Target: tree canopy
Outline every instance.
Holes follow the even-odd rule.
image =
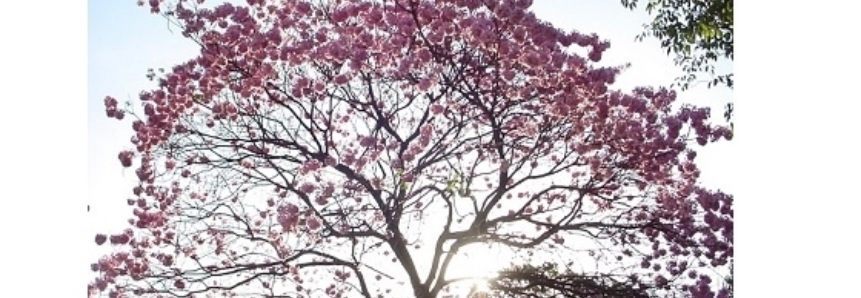
[[[130,297],[461,297],[466,278],[456,277],[453,271],[464,250],[490,244],[507,249],[521,270],[502,270],[487,282],[511,297],[531,297],[533,290],[522,286],[538,282],[540,291],[558,291],[590,297],[670,297],[726,297],[711,284],[710,270],[727,267],[733,256],[733,196],[700,185],[695,148],[730,137],[729,128],[708,124],[709,109],[689,105],[673,108],[676,92],[663,87],[640,87],[626,93],[612,88],[620,67],[596,66],[610,45],[595,34],[561,30],[530,13],[531,0],[248,1],[244,4],[154,0],[139,4],[179,25],[183,35],[200,46],[199,55],[167,70],[148,73],[157,86],[141,92],[138,103],[122,107],[113,96],[104,97],[106,115],[131,125],[131,145],[116,156],[123,167],[134,168],[139,181],[128,200],[132,216],[126,229],[95,234],[96,245],[114,245],[114,250],[90,266],[97,276],[88,286],[89,296]],[[553,258],[594,262],[577,270],[552,266],[533,269]]]
[[[653,20],[644,26],[646,31],[637,38],[656,37],[668,53],[676,54],[676,63],[682,66],[686,74],[677,81],[682,88],[686,89],[697,80],[698,76],[704,73],[711,76],[708,82],[709,86],[721,84],[731,88],[734,82],[732,73],[716,74],[714,64],[720,59],[727,59],[732,60],[734,56],[733,37],[733,0],[648,0],[644,7],[647,12],[654,16]],[[636,8],[639,0],[622,0],[622,4],[626,7],[632,9]]]
[[[731,62],[734,58],[734,19],[733,0],[647,0],[644,8],[654,19],[644,26],[645,31],[636,38],[640,40],[649,37],[656,37],[668,53],[675,55],[675,63],[681,67],[685,74],[677,79],[676,83],[684,90],[700,82],[704,76],[708,87],[720,85],[732,88],[734,85],[733,72],[724,73],[716,72],[715,65],[722,59],[727,59]],[[622,4],[629,9],[635,9],[640,1],[636,0],[622,0]],[[733,112],[733,106],[731,102],[726,108],[725,117],[729,122]]]

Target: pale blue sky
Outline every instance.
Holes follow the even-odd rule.
[[[139,92],[153,87],[154,83],[145,78],[147,68],[170,67],[193,57],[196,52],[194,44],[186,41],[180,35],[169,32],[166,19],[151,14],[145,9],[136,6],[135,1],[93,0],[89,2],[88,45],[88,122],[89,194],[93,233],[98,226],[113,230],[125,227],[125,220],[131,216],[124,200],[130,195],[135,178],[133,171],[121,167],[117,158],[119,151],[128,148],[132,134],[130,122],[121,122],[105,117],[103,100],[106,95],[114,96],[119,100],[136,99]]]
[[[140,91],[151,88],[155,85],[144,77],[148,68],[169,68],[194,56],[197,50],[193,43],[185,41],[174,29],[171,34],[167,21],[135,5],[134,1],[106,0],[91,0],[89,8],[88,74],[89,202],[91,206],[89,231],[94,233],[119,231],[127,226],[126,220],[131,214],[125,202],[135,178],[133,171],[121,169],[116,154],[130,145],[131,130],[129,122],[121,122],[105,117],[103,99],[106,94],[121,100],[135,99]],[[566,29],[575,28],[582,32],[593,32],[612,42],[612,47],[606,53],[603,62],[609,64],[632,63],[631,67],[618,80],[617,87],[625,89],[640,85],[669,85],[680,72],[656,41],[634,42],[634,36],[641,32],[641,25],[649,19],[643,13],[625,10],[616,0],[535,0],[534,10],[538,16]],[[732,168],[732,161],[718,159],[730,151],[730,143],[716,145],[703,151],[698,158],[703,171],[704,182],[708,185],[732,191],[728,174]],[[722,105],[732,97],[732,91],[720,88],[708,89],[701,86],[679,96],[684,100],[713,106],[715,120],[721,121]],[[94,260],[104,253],[106,248],[88,250],[89,260]]]

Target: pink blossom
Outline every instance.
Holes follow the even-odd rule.
[[[313,216],[306,218],[306,222],[307,226],[310,230],[314,231],[318,230],[321,226],[321,223],[317,217]]]
[[[299,190],[304,193],[309,194],[315,191],[315,186],[312,184],[307,182],[301,185]]]
[[[434,104],[432,105],[431,106],[431,112],[436,115],[439,114],[441,114],[444,110],[443,106],[438,104]]]
[[[134,155],[135,154],[131,151],[126,150],[119,153],[118,157],[123,167],[131,167],[132,163],[132,159]]]
[[[346,75],[342,74],[338,74],[334,79],[336,84],[340,85],[344,85],[348,82],[349,78]]]
[[[359,145],[363,147],[372,147],[376,145],[376,139],[372,137],[368,136],[364,137],[363,136],[360,140]]]
[[[328,202],[327,196],[322,195],[315,197],[315,203],[317,203],[319,205],[326,205]]]
[[[97,245],[101,245],[107,240],[107,236],[103,234],[97,234],[95,237],[95,241]]]
[[[170,170],[174,169],[176,165],[176,161],[171,159],[166,161],[165,164],[166,169]]]

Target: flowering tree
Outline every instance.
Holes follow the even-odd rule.
[[[508,249],[520,265],[543,263],[551,257],[593,260],[595,269],[561,270],[556,275],[503,272],[488,280],[488,285],[520,298],[536,293],[516,285],[550,281],[577,295],[596,297],[664,296],[725,297],[726,292],[716,292],[703,268],[724,267],[733,257],[732,196],[698,186],[693,144],[703,145],[729,136],[727,128],[708,125],[709,110],[690,106],[672,108],[674,91],[641,87],[627,93],[609,89],[621,67],[596,66],[609,44],[596,36],[560,30],[528,13],[531,0],[359,1],[248,0],[246,4],[203,5],[201,1],[149,1],[147,8],[179,24],[184,35],[200,45],[200,55],[167,71],[148,73],[159,87],[140,93],[142,112],[120,107],[116,99],[105,97],[106,115],[117,119],[132,118],[133,147],[117,156],[124,167],[134,167],[139,181],[129,202],[134,215],[127,230],[95,235],[95,243],[116,248],[91,266],[98,275],[88,288],[89,296],[202,297],[228,296],[275,297],[455,297],[466,278],[454,277],[452,270],[464,249],[489,244]]]

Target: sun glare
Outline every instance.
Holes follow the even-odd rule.
[[[472,286],[474,290],[475,293],[488,293],[490,290],[488,282],[488,280],[483,278],[475,280]]]
[[[458,279],[466,279],[466,283],[460,284],[470,289],[471,297],[481,297],[490,290],[488,284],[488,280],[497,276],[498,272],[505,268],[507,263],[498,252],[486,246],[472,246],[465,249],[461,250],[453,260],[447,271],[447,278]]]
[[[468,251],[464,250],[458,253],[451,264],[446,275],[453,278],[493,278],[500,269],[504,266],[497,256],[495,252],[485,247],[477,247],[472,247]]]

